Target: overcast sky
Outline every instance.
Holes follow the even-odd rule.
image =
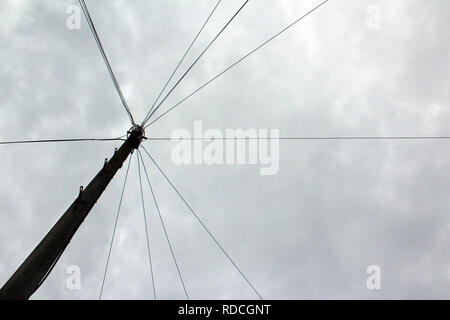
[[[261,176],[257,165],[175,165],[171,159],[172,141],[146,141],[144,145],[265,299],[309,299],[450,298],[450,196],[450,140],[365,141],[306,141],[280,141],[280,169],[277,175]],[[450,136],[449,78],[450,58],[448,13],[450,4],[447,0],[332,0],[146,130],[147,137],[169,137],[174,129],[183,128],[193,131],[194,120],[202,120],[204,128],[280,129],[280,136]],[[77,1],[35,0],[4,0],[0,2],[0,140],[117,137],[131,127],[83,16],[80,31],[66,28],[67,8]],[[82,142],[54,144],[0,146],[0,284],[7,280],[77,196],[79,186],[88,184],[120,142]],[[86,0],[104,47],[135,119],[142,120],[154,99],[215,4],[215,0],[188,1]],[[255,299],[255,294],[215,245],[150,161],[146,165],[191,299]],[[125,170],[121,169],[80,228],[44,285],[33,295],[33,299],[98,299]],[[320,3],[316,0],[251,0],[160,109],[165,110],[272,35]],[[153,299],[135,155],[133,159],[103,294],[105,299]],[[184,295],[147,185],[145,193],[157,298],[182,299]],[[244,0],[223,0],[180,70],[185,70]],[[366,289],[366,268],[372,264],[381,267],[381,290]],[[68,290],[66,269],[73,264],[81,268],[81,290]]]

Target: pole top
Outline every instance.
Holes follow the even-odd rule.
[[[133,145],[134,148],[137,149],[142,141],[145,137],[145,131],[143,127],[139,125],[135,125],[129,129],[127,133],[127,137],[132,141]]]

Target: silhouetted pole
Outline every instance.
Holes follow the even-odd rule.
[[[124,162],[128,157],[140,144],[144,135],[143,128],[136,126],[129,131],[129,135],[127,139],[119,149],[115,151],[114,155],[109,161],[105,162],[104,166],[84,190],[80,187],[80,192],[78,197],[23,263],[0,290],[0,299],[7,299],[24,300],[29,298],[39,287],[46,278],[69,243],[75,233],[116,173],[122,166]]]

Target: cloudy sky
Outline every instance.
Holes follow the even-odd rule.
[[[265,299],[362,299],[450,298],[450,211],[450,140],[428,140],[375,141],[332,140],[280,141],[280,171],[274,176],[261,176],[255,165],[175,165],[170,158],[174,141],[145,141],[144,145]],[[448,14],[450,6],[447,0],[332,0],[147,129],[147,137],[169,137],[175,128],[193,129],[194,121],[202,119],[204,128],[279,129],[282,137],[357,136],[450,136],[449,78],[450,58]],[[121,136],[131,127],[83,16],[80,30],[66,28],[67,8],[77,1],[11,0],[0,2],[0,141],[25,139],[96,138]],[[0,284],[5,282],[73,201],[80,185],[87,185],[120,142],[83,142],[0,146]],[[215,4],[215,0],[187,1],[102,0],[86,1],[102,42],[135,119],[142,120],[154,99]],[[191,299],[255,299],[255,294],[212,241],[150,161],[146,165]],[[122,168],[85,221],[43,286],[33,295],[32,299],[98,299],[125,172]],[[321,2],[316,0],[251,0],[160,109],[167,109],[249,51]],[[153,299],[135,155],[133,157],[103,295],[104,299]],[[157,298],[182,299],[184,295],[147,185],[145,193]],[[244,0],[223,0],[180,70],[185,70],[239,7]],[[366,268],[374,264],[381,268],[381,290],[366,289]],[[68,267],[74,265],[81,267],[81,290],[67,289]]]

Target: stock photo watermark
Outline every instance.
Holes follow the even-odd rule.
[[[377,265],[369,265],[366,270],[366,274],[370,274],[366,281],[366,286],[368,290],[381,290],[381,268]]]
[[[67,267],[66,272],[69,276],[67,277],[66,284],[67,289],[72,290],[81,290],[81,270],[79,266],[77,265],[71,265]]]
[[[75,5],[69,5],[66,10],[66,12],[69,16],[66,20],[66,27],[70,30],[77,30],[81,29],[81,9],[79,6]]]
[[[171,135],[171,140],[178,143],[172,147],[171,158],[173,163],[177,165],[198,165],[202,164],[211,165],[243,165],[245,164],[259,166],[260,175],[276,175],[279,171],[279,129],[270,129],[270,136],[268,129],[226,129],[224,132],[219,129],[211,128],[203,131],[203,121],[194,121],[193,132],[191,132],[187,129],[181,128],[174,130]]]
[[[377,5],[369,5],[366,10],[367,16],[366,25],[368,29],[373,30],[380,30],[381,28],[381,8]]]

